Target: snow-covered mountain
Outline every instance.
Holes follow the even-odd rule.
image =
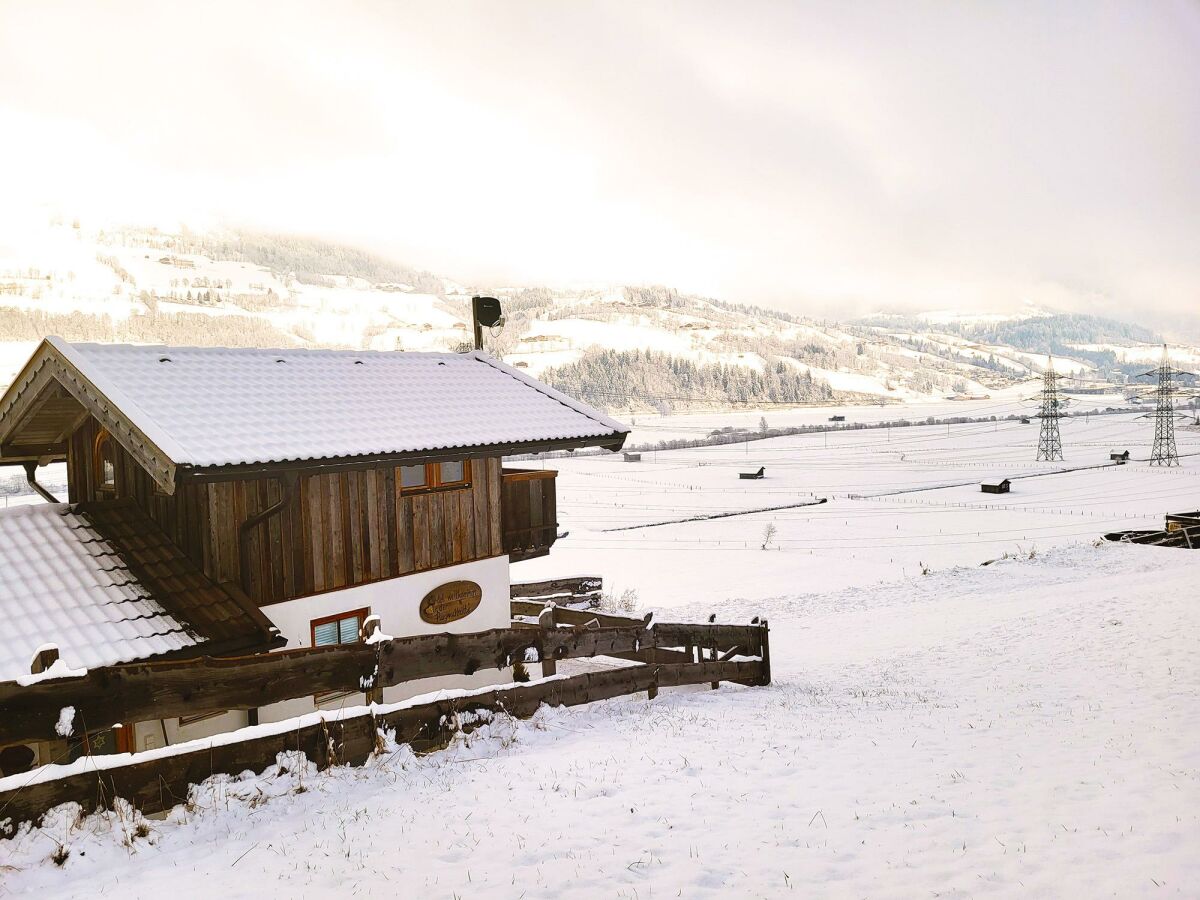
[[[906,401],[936,397],[981,395],[1038,374],[1052,349],[1055,368],[1093,383],[1123,378],[1121,364],[1144,364],[1161,352],[1151,335],[1114,328],[1078,331],[1087,341],[1055,341],[1042,348],[1032,331],[1003,331],[1015,323],[1048,322],[1056,317],[1040,310],[1014,317],[966,317],[950,312],[921,318],[875,317],[855,323],[821,322],[777,311],[679,294],[665,287],[594,287],[571,289],[465,286],[356,249],[308,239],[257,234],[140,228],[96,229],[64,218],[0,233],[0,384],[10,381],[40,337],[53,333],[72,339],[250,346],[322,346],[417,350],[458,350],[470,340],[468,316],[470,294],[483,291],[502,297],[507,321],[503,329],[484,338],[488,350],[512,364],[609,408],[710,408],[755,402]],[[1176,357],[1180,363],[1200,362],[1200,351],[1187,347]]]

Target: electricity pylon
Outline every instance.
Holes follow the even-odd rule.
[[[1041,397],[1041,408],[1038,416],[1041,420],[1038,451],[1036,459],[1048,461],[1063,460],[1059,421],[1063,414],[1061,410],[1062,405],[1058,393],[1058,376],[1053,367],[1052,357],[1048,355],[1047,367],[1043,379],[1043,387]]]
[[[1157,377],[1157,386],[1154,393],[1156,401],[1156,410],[1152,415],[1155,423],[1155,432],[1149,465],[1170,467],[1180,465],[1175,440],[1175,421],[1174,402],[1176,397],[1182,393],[1180,384],[1176,381],[1179,377],[1192,374],[1171,367],[1167,347],[1164,343],[1162,359],[1159,367],[1138,377]]]

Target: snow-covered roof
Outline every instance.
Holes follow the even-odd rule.
[[[467,354],[351,351],[191,348],[73,343],[52,337],[46,340],[176,466],[202,467],[395,454],[473,447],[545,443],[620,444],[628,430],[621,423],[479,352]]]
[[[115,553],[88,520],[63,504],[39,504],[0,510],[0,621],[4,621],[4,633],[0,640],[0,682],[30,675],[31,658],[46,643],[55,643],[67,668],[88,668],[145,658],[196,645],[204,640],[171,615],[132,578]]]

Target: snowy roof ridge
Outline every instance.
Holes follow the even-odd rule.
[[[52,334],[44,339],[69,362],[88,378],[94,388],[114,406],[136,421],[144,434],[164,454],[174,460],[186,451],[173,440],[169,433],[158,424],[150,413],[140,407],[136,400],[102,374],[92,371],[85,360],[81,358],[75,348],[79,346],[106,346],[101,344],[72,343]],[[165,350],[169,348],[155,346],[154,349]],[[109,345],[114,346],[133,346],[129,345]]]
[[[579,401],[524,373],[481,351],[472,351],[471,356],[498,369],[572,409],[585,415],[616,431],[622,432],[629,430],[622,423]]]
[[[174,466],[202,468],[395,455],[484,447],[620,445],[629,431],[623,424],[479,351],[469,353],[350,350],[196,347],[72,342],[49,336],[46,343],[87,381],[103,401],[131,423]]]

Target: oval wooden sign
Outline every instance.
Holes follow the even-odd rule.
[[[462,619],[478,608],[482,600],[482,589],[476,582],[461,580],[441,585],[428,593],[421,602],[419,608],[420,619],[430,624],[445,624]]]

